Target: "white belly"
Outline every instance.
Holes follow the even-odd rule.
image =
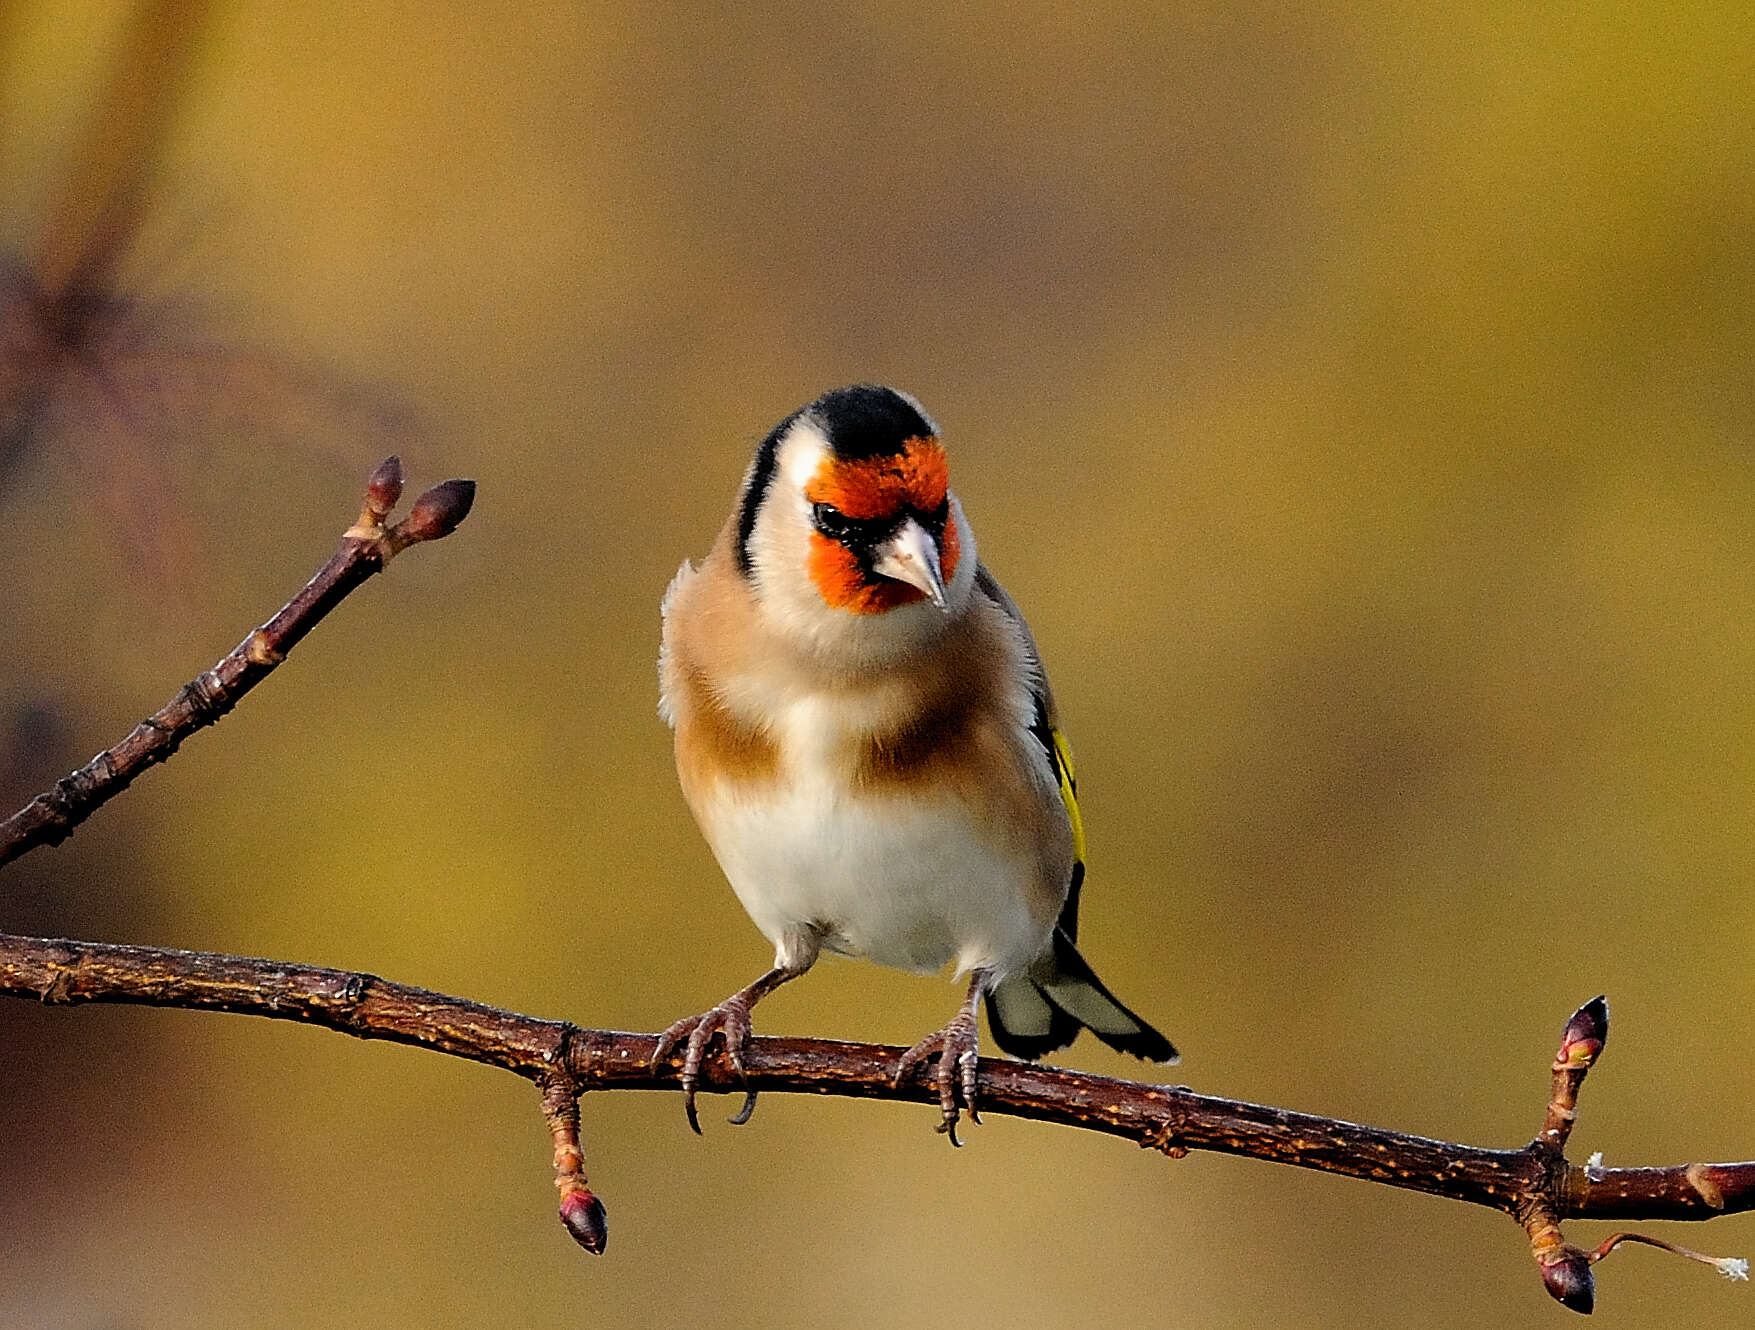
[[[1014,973],[1039,954],[1046,942],[1045,931],[1027,909],[1027,884],[1036,865],[1026,857],[1010,857],[984,839],[967,808],[951,801],[932,806],[909,800],[857,797],[813,782],[814,789],[786,782],[759,794],[718,790],[696,811],[719,863],[754,923],[780,949],[802,931],[814,932],[830,950],[915,972],[936,972],[954,960],[958,973],[981,966]]]

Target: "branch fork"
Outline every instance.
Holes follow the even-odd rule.
[[[1713,1266],[1732,1280],[1747,1279],[1747,1261],[1735,1258],[1716,1258],[1645,1235],[1618,1232],[1588,1252],[1566,1240],[1558,1223],[1563,1205],[1575,1213],[1588,1213],[1588,1188],[1608,1180],[1599,1154],[1593,1155],[1582,1170],[1570,1165],[1563,1154],[1576,1119],[1579,1090],[1606,1045],[1609,1027],[1608,1000],[1601,995],[1580,1007],[1566,1023],[1551,1071],[1553,1081],[1542,1129],[1529,1147],[1537,1166],[1547,1174],[1548,1183],[1517,1213],[1530,1238],[1532,1252],[1550,1295],[1569,1309],[1589,1315],[1596,1299],[1593,1267],[1623,1243],[1643,1244]],[[1725,1197],[1707,1166],[1696,1164],[1681,1169],[1682,1177],[1709,1210],[1724,1211]]]

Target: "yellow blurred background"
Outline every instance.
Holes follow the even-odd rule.
[[[682,557],[704,553],[766,428],[827,386],[872,379],[908,388],[940,419],[983,555],[1031,616],[1076,746],[1093,857],[1081,935],[1105,979],[1180,1044],[1197,1088],[1482,1144],[1520,1145],[1538,1126],[1557,1031],[1579,1001],[1608,992],[1615,1036],[1585,1091],[1574,1151],[1629,1165],[1755,1155],[1755,1073],[1745,1052],[1755,947],[1755,21],[1747,5],[1175,5],[255,4],[187,7],[186,73],[115,279],[111,329],[6,456],[0,487],[0,784],[8,809],[118,736],[278,606],[329,553],[374,462],[400,449],[415,488],[455,473],[481,485],[470,522],[356,594],[238,711],[57,848],[0,871],[0,928],[252,953],[357,968],[584,1025],[653,1030],[752,979],[769,960],[682,806],[655,702],[657,600]],[[558,1226],[537,1096],[515,1078],[428,1054],[234,1016],[0,1004],[0,1325],[25,1327],[1182,1325],[1559,1324],[1514,1224],[1471,1207],[1209,1154],[1172,1163],[1108,1139],[993,1118],[953,1154],[922,1107],[765,1097],[750,1126],[688,1134],[675,1094],[587,1096],[589,1174],[610,1209],[610,1252],[593,1261]],[[12,297],[27,288],[127,51],[126,6],[93,1],[0,8],[0,236]],[[909,1042],[951,1014],[950,985],[834,962],[762,1005],[757,1030]],[[1670,1258],[1636,1250],[1599,1269],[1599,1322],[1612,1326],[1747,1324],[1751,1295]],[[1718,1253],[1755,1255],[1748,1216],[1667,1234]],[[1110,1075],[1140,1071],[1087,1038],[1065,1060]]]

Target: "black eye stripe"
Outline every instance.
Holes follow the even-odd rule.
[[[851,544],[874,544],[886,537],[898,524],[898,518],[859,519],[850,517],[827,503],[815,503],[812,508],[812,520],[817,530],[832,539]]]
[[[941,539],[950,515],[948,498],[929,514],[909,506],[896,516],[864,519],[849,517],[828,503],[813,503],[811,512],[812,522],[816,530],[829,538],[852,547],[869,547],[879,543],[894,533],[905,519],[912,518],[920,523],[935,540]]]

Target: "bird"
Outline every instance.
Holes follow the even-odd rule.
[[[994,1044],[1027,1061],[1067,1047],[1083,1028],[1114,1049],[1162,1065],[1179,1059],[1173,1044],[1109,992],[1076,947],[1086,852],[1071,754],[1033,636],[1016,604],[978,558],[974,532],[953,490],[939,429],[914,397],[886,385],[858,384],[829,391],[783,418],[756,447],[732,511],[700,565],[684,561],[661,602],[660,713],[673,730],[676,769],[684,798],[740,903],[775,950],[771,969],[712,1008],[669,1025],[655,1044],[654,1068],[682,1045],[681,1083],[689,1126],[701,1132],[694,1101],[703,1061],[716,1036],[741,1081],[753,1006],[829,952],[916,973],[969,975],[965,998],[949,1023],[901,1054],[895,1084],[931,1058],[943,1132],[957,1145],[958,1096],[978,1124],[978,1008],[984,1001]],[[733,1124],[748,1121],[756,1099],[745,1081],[745,1101]]]

